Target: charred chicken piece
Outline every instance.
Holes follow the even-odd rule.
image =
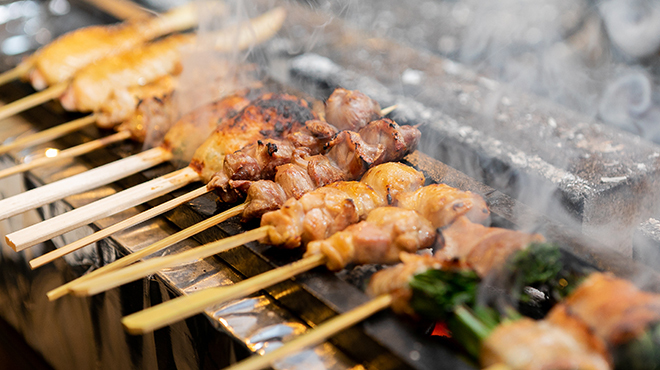
[[[282,138],[293,132],[301,130],[306,122],[317,118],[310,108],[307,102],[295,96],[284,94],[264,94],[261,98],[255,100],[232,118],[224,120],[207,140],[196,150],[191,165],[202,177],[208,184],[215,174],[222,172],[225,155],[236,152],[252,143],[270,138]]]
[[[225,156],[221,172],[215,174],[207,186],[214,190],[224,202],[234,202],[241,198],[249,186],[249,182],[265,179],[273,179],[277,171],[277,167],[291,162],[296,158],[306,157],[321,153],[326,142],[336,134],[336,129],[327,123],[317,120],[306,121],[304,128],[299,131],[287,133],[283,139],[271,138],[259,141],[240,150]],[[230,180],[234,182],[230,186]]]
[[[443,248],[436,253],[437,258],[447,261],[452,261],[460,266],[474,270],[479,276],[483,277],[494,268],[502,265],[513,252],[524,249],[531,243],[546,241],[540,234],[531,234],[502,228],[488,227],[470,222],[467,217],[460,217],[448,227],[442,230],[444,244]]]
[[[417,212],[394,207],[381,207],[372,210],[365,220],[350,226],[326,239],[313,241],[308,244],[305,257],[321,254],[327,257],[326,266],[332,271],[338,271],[346,267],[349,263],[362,264],[391,264],[399,261],[400,251],[413,253],[420,249],[428,248],[435,242],[436,234],[435,229],[432,224]]]
[[[362,176],[367,169],[377,164],[387,162],[385,159],[392,160],[398,160],[414,148],[420,133],[416,128],[407,126],[401,127],[393,123],[385,125],[392,135],[384,135],[381,142],[366,143],[355,133],[344,131],[337,134],[326,146],[327,153],[304,158],[295,156],[290,163],[279,166],[274,180],[282,188],[284,193],[290,197],[299,198],[309,191],[337,181],[347,181],[354,180]],[[244,219],[256,218],[273,209],[260,209],[250,206],[243,214]],[[407,150],[390,151],[387,155],[383,153],[402,142],[406,144]],[[249,184],[230,182],[233,188],[240,187],[249,188]],[[372,125],[380,126],[382,121],[373,121],[367,125],[365,129]],[[257,193],[252,193],[253,200],[261,196]],[[266,204],[269,202],[259,202],[259,204]],[[393,135],[397,129],[399,134]]]
[[[230,122],[232,117],[245,108],[251,102],[245,96],[238,95],[231,95],[195,110],[185,115],[176,122],[167,133],[164,138],[162,146],[172,152],[175,157],[180,158],[186,158],[188,153],[192,153],[202,141],[217,129],[222,129],[223,122]]]
[[[547,321],[534,321],[530,319],[521,319],[516,321],[501,324],[489,335],[482,345],[481,364],[485,367],[502,364],[513,370],[543,370],[547,369],[560,370],[606,370],[611,368],[604,348],[592,345],[594,341],[588,340],[594,335],[584,330],[581,336],[576,337],[564,328]]]
[[[326,101],[325,112],[325,117],[328,122],[336,127],[340,130],[347,130],[356,131],[360,129],[370,122],[381,118],[381,109],[378,103],[364,94],[358,91],[352,91],[341,88],[337,88]]]

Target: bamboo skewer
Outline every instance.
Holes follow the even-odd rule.
[[[273,362],[286,356],[300,351],[306,348],[320,343],[339,332],[356,324],[391,305],[393,299],[391,295],[386,294],[377,297],[366,303],[357,307],[350,311],[327,321],[308,332],[290,341],[273,351],[261,356],[253,356],[245,360],[227,368],[226,370],[257,370],[269,367]]]
[[[91,279],[95,277],[115,270],[128,265],[141,259],[155,252],[198,233],[226,220],[242,213],[247,204],[242,204],[192,226],[138,251],[122,258],[68,283],[61,286],[47,293],[49,300],[55,300],[69,293],[71,288],[78,284]]]
[[[118,19],[126,20],[127,19],[136,19],[149,17],[155,14],[131,1],[125,0],[84,0],[106,13],[111,15]]]
[[[182,204],[209,192],[208,187],[204,186],[186,194],[166,202],[99,231],[95,233],[62,247],[33,259],[29,263],[31,268],[34,269],[51,262],[58,258],[91,244],[111,235],[116,232],[138,224],[158,215],[166,212]]]
[[[394,111],[394,110],[399,106],[395,104],[385,108],[381,109],[381,116],[383,116],[383,117]]]
[[[61,96],[67,88],[69,83],[64,82],[51,86],[44,90],[40,91],[18,100],[0,107],[0,120],[2,120],[31,108],[55,98]]]
[[[126,131],[122,131],[106,137],[88,142],[65,150],[60,151],[57,155],[50,157],[44,157],[33,160],[29,162],[17,165],[0,171],[0,179],[5,177],[24,172],[59,161],[79,156],[109,145],[113,143],[125,140],[131,137],[131,133]]]
[[[75,285],[70,288],[73,294],[80,296],[96,294],[107,290],[152,274],[164,268],[172,267],[194,261],[211,256],[261,238],[265,237],[271,227],[267,226],[252,230],[214,242],[197,247],[181,253],[164,257],[153,258],[147,261],[134,264],[128,267],[110,272],[93,279],[88,280]]]
[[[163,148],[158,147],[90,170],[80,174],[72,176],[56,182],[39,187],[6,199],[0,200],[0,219],[4,219],[58,200],[70,195],[90,190],[117,180],[161,163],[171,158],[171,153]]]
[[[258,291],[293,277],[301,273],[322,265],[326,262],[326,257],[322,255],[315,255],[258,275],[230,286],[211,288],[185,296],[180,297],[125,317],[122,322],[127,331],[132,334],[142,334],[158,329],[202,312],[207,308],[235,299],[247,296]]]
[[[13,68],[0,74],[0,86],[12,81],[18,79],[28,73],[31,67],[29,64],[25,63],[26,64],[20,64]]]
[[[30,146],[38,145],[61,137],[67,134],[81,129],[92,124],[96,121],[96,117],[93,115],[89,115],[42,131],[15,140],[7,145],[0,146],[0,155],[16,149],[21,149]]]
[[[115,214],[133,206],[149,201],[200,179],[199,175],[189,167],[182,169],[141,184],[73,210],[66,213],[66,217],[61,218],[55,217],[9,234],[5,238],[8,244],[16,251],[22,250],[66,232],[108,216]],[[36,190],[45,188],[41,187]]]

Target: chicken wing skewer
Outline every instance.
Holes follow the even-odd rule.
[[[230,181],[267,179],[272,178],[276,167],[290,161],[295,153],[303,153],[316,154],[321,152],[323,145],[335,135],[337,131],[332,125],[319,121],[305,122],[305,129],[301,131],[290,134],[283,140],[268,139],[248,146],[225,157],[221,172],[212,178],[213,185],[204,191],[199,189],[192,192],[201,195],[217,187],[225,188],[222,201],[226,202],[236,202],[242,195],[234,192],[227,194],[226,190]],[[176,199],[148,211],[149,217],[140,214],[82,239],[32,260],[30,264],[34,269],[57,258],[101,239],[113,233],[165,212],[189,200],[189,193]],[[365,95],[358,92],[348,92],[343,89],[336,89],[327,101],[332,102],[338,100],[339,94],[346,103],[350,103],[351,107],[348,111],[344,109],[345,105],[328,104],[326,108],[326,115],[339,108],[351,116],[352,123],[331,121],[342,127],[349,127],[355,129],[362,127],[371,119],[380,117],[379,111],[384,112],[391,111],[387,109],[380,110],[379,105]],[[345,116],[341,114],[333,113],[337,116]]]
[[[191,3],[175,9],[156,17],[134,21],[127,21],[119,24],[107,26],[92,26],[75,30],[61,36],[39,50],[12,69],[0,74],[0,85],[19,78],[30,80],[36,90],[42,90],[48,86],[64,82],[71,78],[78,70],[102,58],[136,48],[148,41],[173,32],[181,31],[192,28],[197,25],[197,7]]]
[[[168,74],[178,74],[180,70],[180,48],[193,43],[196,38],[194,34],[177,34],[165,38],[97,61],[76,71],[72,77],[35,94],[15,101],[0,108],[0,120],[42,103],[51,99],[59,97],[64,108],[71,111],[90,112],[99,109],[115,90],[148,83]],[[217,32],[214,48],[220,51],[241,50],[260,43],[272,37],[282,25],[286,15],[282,8],[276,8],[252,20]]]

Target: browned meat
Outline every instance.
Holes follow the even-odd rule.
[[[275,181],[282,186],[287,196],[299,198],[303,194],[315,188],[338,181],[347,181],[354,180],[362,176],[367,169],[372,166],[373,158],[362,158],[370,155],[366,148],[371,146],[363,142],[363,145],[354,145],[354,140],[359,140],[359,136],[354,133],[348,133],[344,131],[339,133],[334,139],[327,143],[328,152],[324,155],[318,155],[306,158],[294,158],[291,163],[278,167],[278,171],[275,177]],[[347,167],[338,163],[342,163],[347,157],[351,158],[360,165]],[[414,148],[409,147],[407,151],[396,151],[402,156]],[[244,219],[252,218],[254,215],[243,212]],[[374,121],[367,125],[379,125],[379,121]],[[387,127],[400,128],[395,123]],[[382,153],[382,145],[378,145],[378,151]],[[391,160],[400,160],[400,156]],[[256,212],[256,216],[264,212]],[[418,130],[416,136],[420,136]],[[410,141],[414,144],[415,140]]]
[[[624,343],[639,336],[652,324],[660,322],[660,295],[641,291],[631,282],[607,274],[595,273],[589,276],[575,291],[560,304],[556,306],[550,311],[547,320],[556,324],[569,327],[577,321],[584,323],[587,329],[603,340],[611,347]]]
[[[247,206],[245,212],[255,214],[258,212],[264,212],[278,210],[287,199],[286,195],[282,190],[282,188],[272,181],[262,181],[251,182],[248,189],[246,190],[247,194],[246,202]]]
[[[260,140],[226,156],[221,171],[215,174],[207,186],[215,191],[224,202],[235,201],[242,197],[244,193],[240,192],[232,185],[232,181],[243,180],[255,181],[263,179],[274,179],[276,172],[276,168],[296,160],[320,153],[329,139],[336,133],[336,129],[327,123],[317,120],[306,121],[303,129],[285,135],[284,139],[274,138]],[[304,193],[291,191],[296,194],[302,195]]]
[[[486,367],[498,364],[506,365],[509,370],[607,370],[611,368],[607,354],[602,347],[594,347],[590,345],[591,341],[576,337],[562,327],[547,321],[534,321],[530,319],[523,319],[513,322],[507,322],[498,326],[484,342],[482,346],[481,359],[482,366]],[[583,336],[593,336],[589,331],[584,331]]]
[[[99,110],[95,112],[97,125],[105,129],[113,128],[116,124],[130,119],[142,113],[135,112],[145,99],[156,99],[162,101],[166,101],[171,97],[175,87],[175,77],[167,75],[153,82],[143,86],[133,86],[126,89],[120,89],[114,90],[109,98],[101,106]]]
[[[416,313],[409,304],[412,294],[409,284],[410,279],[415,275],[430,269],[439,269],[443,267],[443,262],[429,255],[418,255],[401,252],[399,257],[402,263],[392,267],[379,271],[372,276],[367,291],[368,294],[375,297],[384,294],[391,294],[393,298],[392,308],[395,312],[415,317]]]
[[[329,186],[318,188],[305,194],[298,200],[291,198],[285,202],[280,210],[265,213],[261,220],[261,226],[273,226],[267,238],[267,243],[293,249],[312,240],[324,239],[367,216],[362,212],[373,209],[382,198],[366,184],[359,182],[351,182],[342,186]],[[362,194],[360,198],[354,199],[345,191],[349,185],[356,188],[352,193],[358,192]],[[358,202],[365,202],[366,204],[357,205]]]
[[[381,109],[378,103],[359,91],[352,91],[341,88],[337,88],[331,95],[326,102],[325,113],[325,117],[328,122],[341,130],[346,130],[357,131],[368,123],[381,117],[380,113]]]
[[[224,120],[225,117],[231,117],[248,105],[250,101],[242,95],[238,94],[226,97],[218,101],[202,107],[190,113],[185,115],[175,123],[165,136],[162,146],[172,152],[176,158],[183,159],[189,158],[198,145],[216,129],[221,127],[224,122],[229,122]]]
[[[466,217],[460,217],[448,227],[442,230],[442,234],[444,242],[444,247],[436,253],[436,257],[448,261],[455,261],[460,265],[471,268],[480,276],[484,276],[492,269],[499,266],[514,252],[525,248],[533,242],[543,242],[544,238],[538,234],[530,234],[502,228],[488,227],[470,222]]]
[[[465,216],[472,221],[480,223],[486,221],[490,214],[488,207],[482,197],[469,191],[462,191],[444,184],[432,184],[416,191],[399,194],[395,199],[394,204],[400,207],[408,209],[415,209],[430,220],[437,227],[448,225],[461,216]]]
[[[311,110],[307,102],[292,95],[280,94],[266,94],[260,98],[253,101],[239,113],[229,119],[223,121],[213,133],[196,151],[191,164],[200,174],[205,182],[209,183],[215,174],[222,172],[225,155],[235,152],[252,143],[270,138],[281,138],[304,127],[304,123],[317,117]]]
[[[166,75],[178,74],[181,69],[179,48],[194,41],[194,35],[173,35],[159,41],[107,58],[98,61],[83,68],[76,73],[67,90],[61,97],[61,103],[65,109],[85,112],[98,111],[116,89],[127,89],[132,86],[144,85]]]
[[[62,36],[41,48],[18,66],[27,71],[34,87],[39,90],[53,84],[67,81],[80,69],[96,61],[130,50],[138,49],[145,42],[163,35],[167,33],[192,27],[195,23],[196,11],[191,7],[183,7],[167,13],[160,17],[144,20],[135,21],[109,26],[92,26],[75,30]]]
[[[320,254],[324,255],[327,259],[326,266],[333,271],[338,271],[346,267],[349,263],[362,264],[391,264],[399,261],[399,255],[402,251],[413,253],[420,249],[429,247],[435,242],[436,236],[435,229],[430,222],[414,211],[393,207],[380,207],[372,210],[368,215],[365,221],[352,225],[324,240],[311,241],[307,246],[305,257]]]
[[[362,178],[362,181],[370,185],[376,191],[380,194],[386,197],[387,205],[392,205],[395,199],[399,193],[415,191],[422,187],[425,181],[424,174],[409,166],[396,162],[388,162],[369,169]]]
[[[150,144],[161,143],[174,122],[177,112],[172,101],[172,93],[160,95],[153,95],[140,100],[135,108],[132,116],[127,119],[116,128],[117,131],[127,131],[131,132],[133,140]]]

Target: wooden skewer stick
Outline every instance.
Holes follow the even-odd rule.
[[[121,20],[146,18],[155,14],[142,7],[131,1],[125,0],[84,0],[99,9]]]
[[[306,333],[290,341],[273,351],[262,356],[254,355],[245,360],[225,369],[227,370],[258,370],[269,367],[273,362],[311,346],[316,345],[339,332],[356,324],[391,305],[392,301],[392,296],[388,294],[384,294],[373,299],[365,304],[361,305],[350,311],[327,321]]]
[[[142,334],[158,329],[202,312],[207,308],[235,299],[247,296],[262,289],[293,277],[301,273],[322,265],[326,262],[326,257],[322,255],[314,255],[245,280],[231,286],[210,288],[205,289],[187,296],[182,296],[164,303],[125,317],[122,322],[126,330],[132,334]]]
[[[122,131],[106,137],[88,142],[65,150],[60,151],[57,155],[50,157],[45,156],[26,163],[20,164],[0,171],[0,179],[12,175],[28,171],[35,168],[40,167],[59,161],[79,156],[109,145],[113,143],[125,140],[131,137],[131,133],[127,131]]]
[[[158,147],[90,170],[22,193],[0,201],[0,220],[4,219],[58,200],[70,195],[82,192],[102,186],[161,163],[171,158],[171,153],[163,148]]]
[[[17,79],[27,74],[31,67],[30,63],[21,63],[15,67],[1,74],[0,75],[0,86]]]
[[[67,88],[69,83],[64,82],[52,86],[44,90],[35,93],[0,107],[0,120],[2,120],[31,108],[55,98],[61,96]]]
[[[186,168],[182,169],[161,177],[154,179],[107,197],[68,212],[62,217],[55,217],[9,234],[5,238],[8,244],[16,251],[22,250],[66,232],[108,216],[112,215],[134,206],[151,200],[196,181],[200,180],[199,174],[187,166]]]
[[[59,138],[67,134],[81,129],[92,124],[96,121],[96,117],[93,115],[89,115],[33,134],[15,140],[7,145],[0,146],[0,155],[8,152],[14,150],[37,145]]]
[[[381,109],[381,116],[385,116],[394,111],[398,106],[399,105],[394,105]]]
[[[55,260],[56,259],[109,236],[116,232],[138,224],[156,216],[166,212],[182,204],[198,197],[210,191],[206,186],[204,186],[188,193],[159,205],[99,231],[95,233],[62,247],[31,260],[29,263],[32,269],[42,266]]]
[[[47,295],[50,301],[55,300],[69,293],[71,288],[78,284],[96,277],[110,272],[140,260],[142,258],[195,234],[237,215],[241,214],[248,204],[242,204],[192,226],[138,251],[122,258],[68,283],[48,292]]]
[[[259,239],[267,236],[269,230],[273,226],[264,226],[233,236],[222,239],[218,241],[203,245],[178,254],[162,257],[153,258],[147,261],[134,264],[128,267],[104,274],[96,278],[90,279],[75,285],[69,289],[77,296],[93,295],[150,275],[155,273],[162,269],[179,265],[209,257],[236,247]]]

